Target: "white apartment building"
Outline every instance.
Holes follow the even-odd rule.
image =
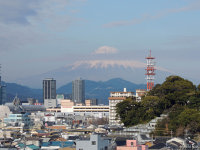
[[[136,89],[136,101],[139,101],[137,102],[141,101],[143,95],[144,96],[146,94],[147,90],[145,89]]]
[[[109,100],[109,124],[112,125],[121,125],[120,120],[121,119],[117,119],[116,116],[116,105],[124,100],[128,97],[135,97],[134,92],[127,92],[126,88],[125,87],[123,92],[110,92],[110,97],[108,98]]]

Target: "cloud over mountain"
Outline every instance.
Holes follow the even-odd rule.
[[[118,50],[116,48],[108,46],[103,46],[101,47],[100,47],[94,51],[94,54],[114,54],[118,52]]]

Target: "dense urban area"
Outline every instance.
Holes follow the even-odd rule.
[[[200,150],[200,70],[197,66],[200,62],[200,19],[200,0],[0,0],[0,150]]]
[[[71,99],[66,99],[64,94],[56,94],[56,80],[52,78],[47,78],[43,80],[43,103],[34,98],[29,98],[25,101],[20,100],[17,94],[11,103],[6,102],[6,86],[1,84],[0,80],[0,139],[0,149],[8,149],[13,150],[17,149],[36,150],[42,149],[55,150],[127,150],[170,149],[199,149],[200,116],[199,112],[200,104],[200,86],[196,86],[191,82],[178,76],[170,76],[161,84],[154,85],[154,58],[150,54],[147,58],[147,66],[146,70],[147,82],[147,89],[138,89],[135,91],[130,91],[125,87],[121,87],[122,91],[111,91],[108,99],[109,105],[98,104],[98,99],[85,99],[85,82],[82,78],[72,81],[72,94]]]

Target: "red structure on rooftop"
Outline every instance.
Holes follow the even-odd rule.
[[[154,79],[155,73],[155,65],[154,60],[156,58],[151,56],[151,51],[150,49],[150,53],[148,57],[146,57],[147,62],[147,66],[145,70],[146,70],[146,74],[145,72],[147,83],[147,91],[150,91],[154,86],[154,81],[155,77]]]

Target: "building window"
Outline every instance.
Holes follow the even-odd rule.
[[[92,145],[96,145],[96,141],[92,141]]]
[[[106,145],[105,150],[108,150],[108,147]]]
[[[133,142],[131,142],[131,146],[133,146]]]
[[[79,150],[84,150],[81,148],[79,148]]]

